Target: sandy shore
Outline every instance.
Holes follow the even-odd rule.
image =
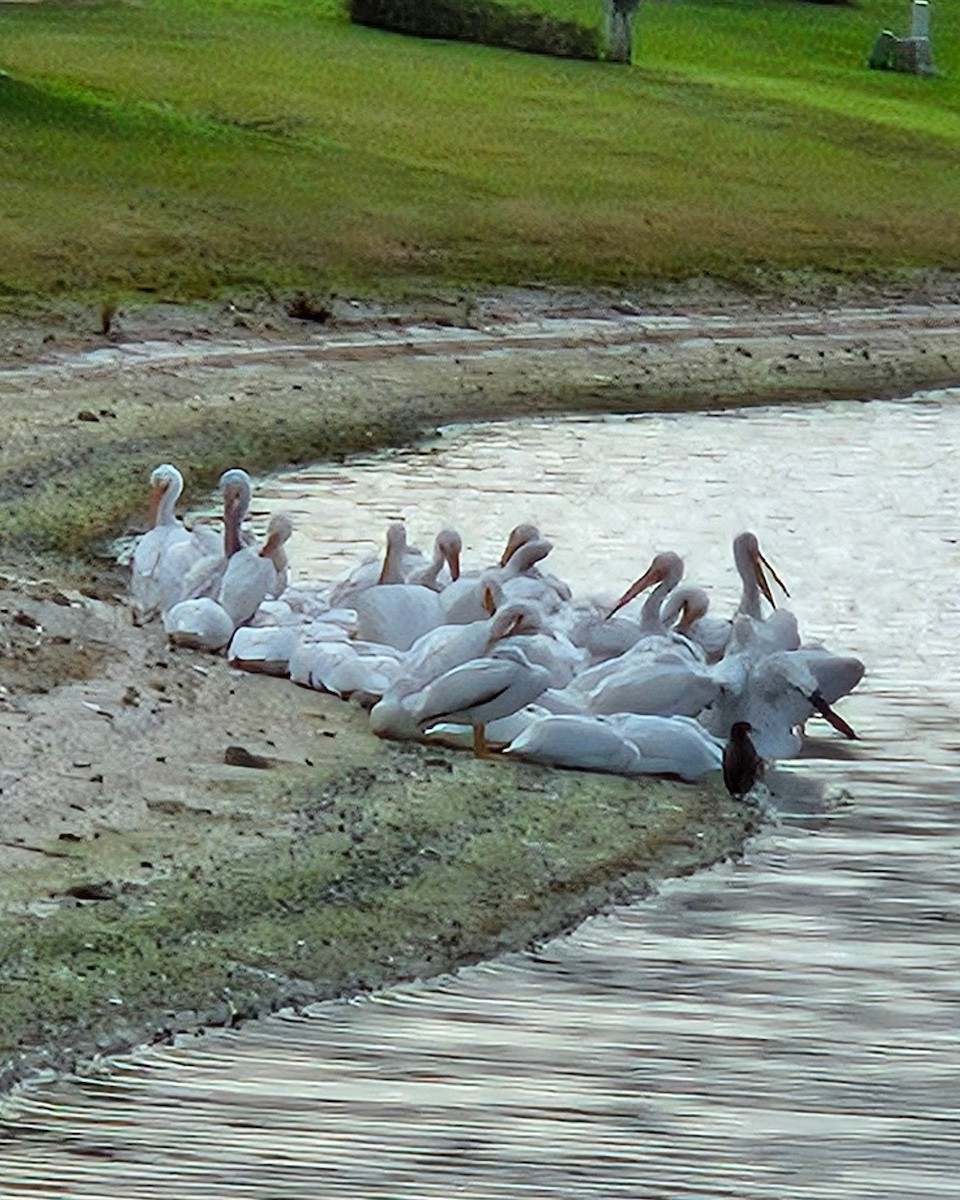
[[[88,548],[137,522],[147,471],[161,459],[179,463],[197,495],[234,463],[255,470],[409,440],[442,421],[565,411],[642,411],[823,398],[891,396],[960,383],[960,305],[947,301],[827,310],[798,307],[772,312],[729,302],[700,312],[518,294],[399,313],[341,304],[324,325],[293,321],[280,311],[225,306],[200,312],[159,309],[119,319],[110,338],[87,333],[80,321],[4,325],[0,335],[0,524],[8,576],[0,593],[0,831],[5,931],[0,937],[0,1082],[11,1082],[44,1064],[63,1066],[141,1039],[468,960],[561,929],[620,890],[736,852],[753,821],[714,790],[535,772],[377,742],[358,709],[273,679],[236,676],[221,660],[168,650],[158,629],[134,629],[122,601],[123,573]],[[225,765],[231,744],[273,760],[268,772]],[[530,790],[550,799],[539,815],[530,815]],[[446,909],[459,912],[457,928],[441,928]]]

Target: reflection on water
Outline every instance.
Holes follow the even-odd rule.
[[[950,448],[960,443],[960,394],[940,393],[916,401],[597,421],[534,422],[450,430],[426,448],[269,481],[264,508],[283,506],[300,515],[296,560],[302,574],[331,577],[360,549],[374,549],[388,520],[402,514],[421,543],[445,522],[459,525],[477,564],[494,559],[511,524],[535,519],[557,544],[549,565],[579,588],[615,592],[642,570],[654,549],[676,548],[722,612],[736,603],[729,540],[750,527],[790,587],[803,632],[867,660],[869,676],[841,709],[864,739],[851,748],[828,736],[779,776],[779,817],[752,845],[745,860],[666,887],[656,900],[617,910],[540,949],[434,981],[140,1055],[104,1079],[30,1091],[9,1106],[17,1136],[0,1147],[5,1197],[275,1198],[319,1194],[323,1186],[356,1196],[870,1198],[917,1200],[960,1196],[960,832],[960,726],[953,656],[960,639],[956,474]]]

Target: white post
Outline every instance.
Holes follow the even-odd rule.
[[[925,39],[929,38],[930,14],[929,0],[913,0],[912,7],[912,22],[911,37],[915,39],[921,38]]]

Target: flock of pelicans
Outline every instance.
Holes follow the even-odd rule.
[[[232,666],[273,674],[365,705],[375,734],[392,739],[423,739],[565,767],[628,775],[667,774],[691,781],[722,767],[729,791],[738,796],[750,790],[763,761],[797,755],[805,722],[817,713],[850,739],[855,732],[831,707],[863,678],[862,661],[801,642],[796,618],[775,604],[768,576],[788,596],[752,533],[742,533],[733,542],[734,563],[743,585],[739,606],[728,620],[709,616],[704,589],[682,584],[683,562],[674,552],[656,553],[649,567],[612,607],[573,598],[568,586],[542,568],[552,547],[531,524],[514,528],[498,563],[466,573],[460,569],[461,537],[449,528],[438,533],[431,558],[408,544],[403,523],[388,526],[385,554],[325,586],[289,585],[285,545],[293,526],[288,514],[273,515],[262,546],[243,527],[251,496],[251,478],[239,468],[221,476],[223,535],[202,524],[187,530],[174,511],[184,482],[177,468],[164,463],[151,475],[151,529],[139,540],[132,561],[131,601],[137,623],[159,618],[173,643],[225,654]],[[644,592],[647,596],[635,617],[622,614]]]

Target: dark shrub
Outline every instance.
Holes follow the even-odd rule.
[[[356,23],[427,38],[469,41],[559,57],[594,59],[601,57],[599,31],[571,22],[557,20],[540,13],[507,7],[492,0],[350,0],[350,18]]]

